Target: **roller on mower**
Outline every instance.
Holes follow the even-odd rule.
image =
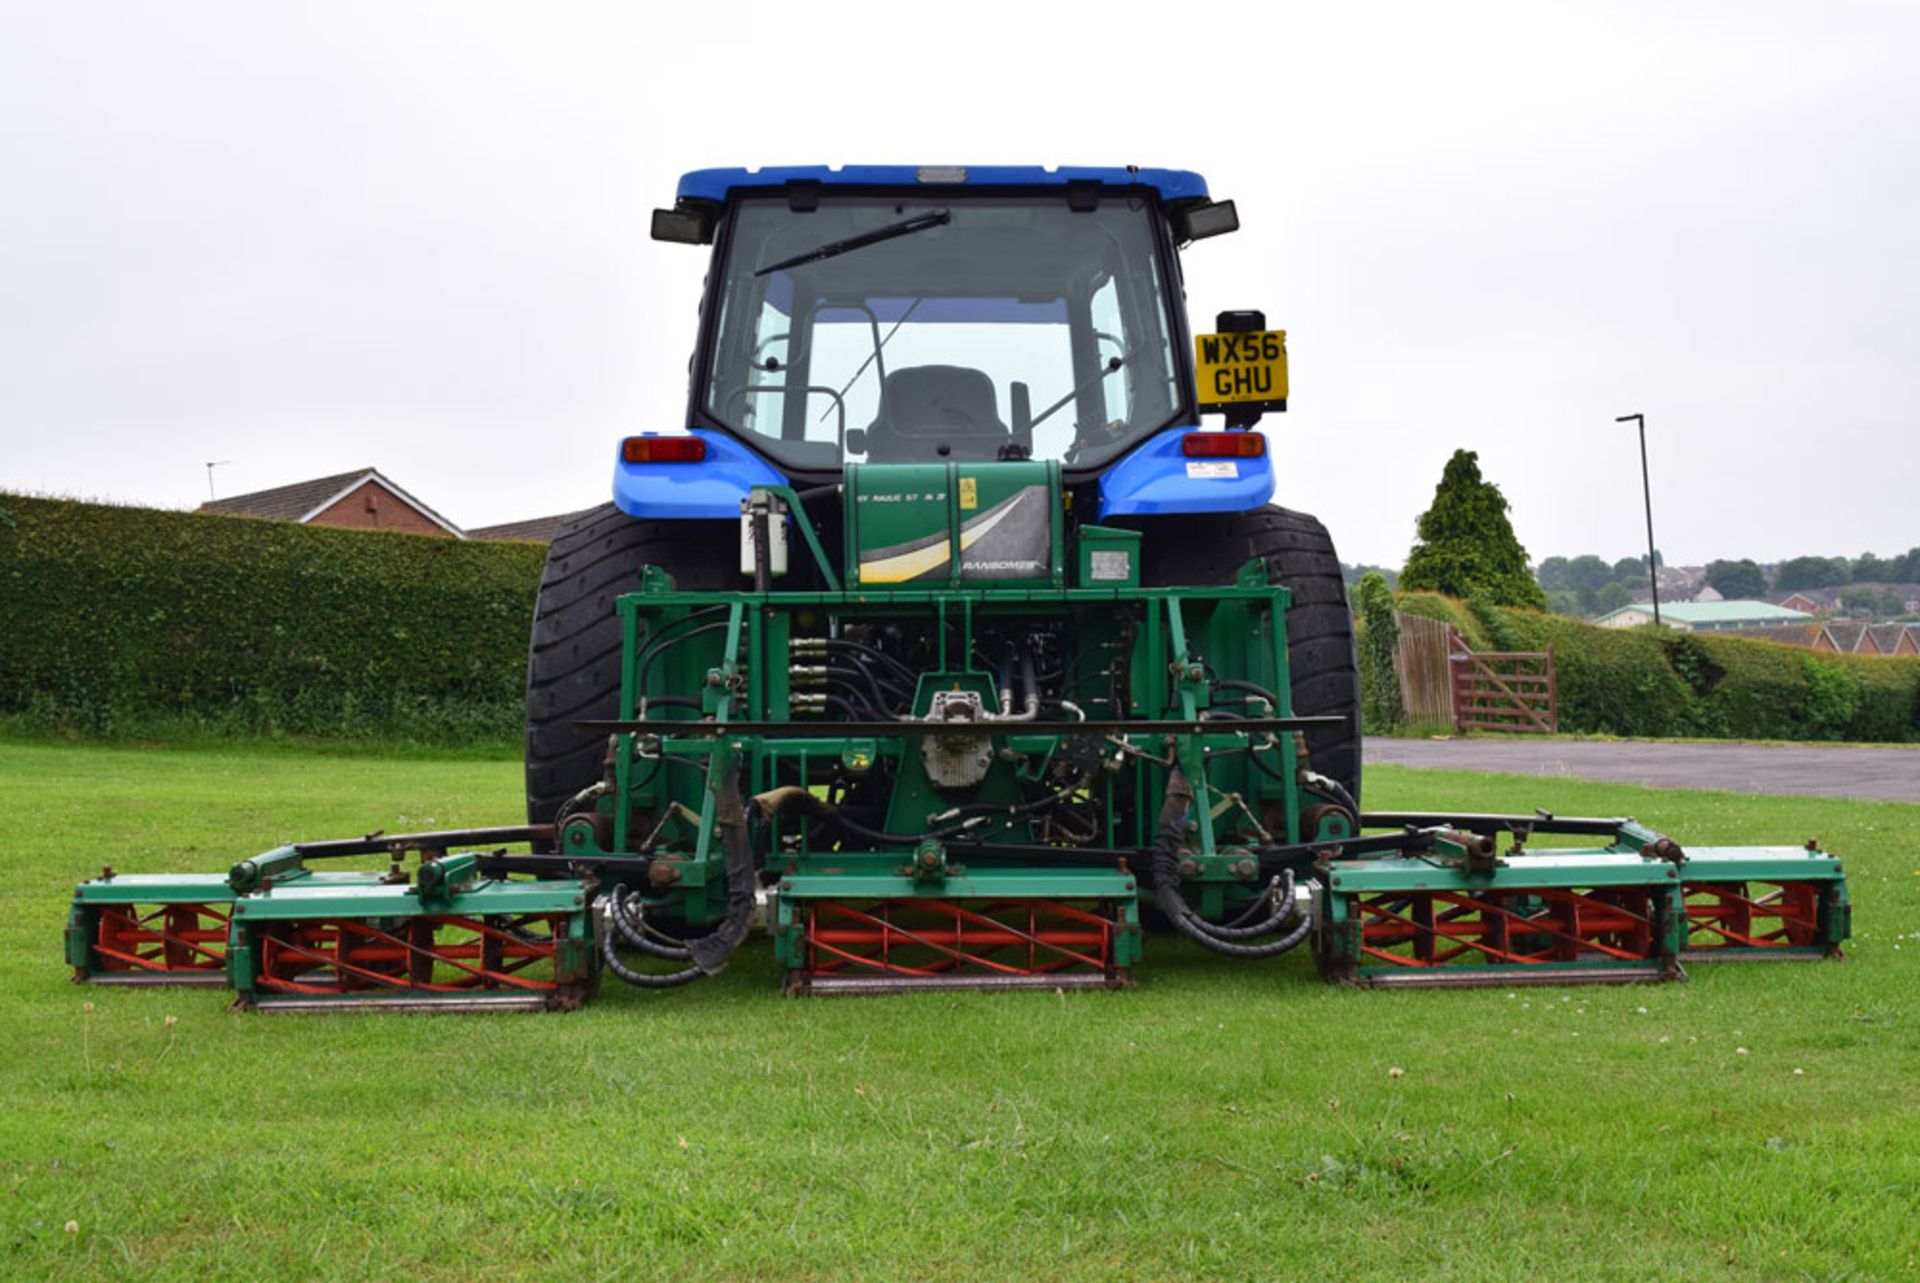
[[[652,224],[655,239],[712,248],[684,430],[626,437],[616,454],[612,504],[575,516],[553,541],[538,597],[528,668],[525,827],[285,846],[217,878],[109,875],[77,889],[67,946],[78,979],[224,982],[261,1009],[575,1007],[603,973],[652,991],[715,975],[759,926],[796,993],[1129,985],[1151,929],[1253,964],[1309,947],[1327,978],[1378,986],[1663,981],[1694,959],[1834,957],[1849,930],[1841,862],[1814,847],[1690,849],[1627,818],[1364,813],[1353,629],[1333,543],[1315,518],[1271,505],[1275,468],[1259,418],[1287,408],[1287,341],[1258,311],[1220,313],[1211,334],[1188,332],[1180,251],[1239,225],[1194,173],[1149,169],[819,167],[691,172]],[[333,873],[309,865],[355,854],[391,856],[387,873]]]

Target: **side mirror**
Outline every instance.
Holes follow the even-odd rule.
[[[672,209],[657,209],[652,213],[651,236],[654,240],[695,245],[712,243],[719,210],[711,202],[682,200]]]
[[[850,428],[845,431],[844,453],[865,455],[867,451],[867,430],[862,428]]]
[[[1232,200],[1215,202],[1204,202],[1176,208],[1170,213],[1176,238],[1184,243],[1236,231],[1239,227],[1236,208]]]
[[[1010,384],[1011,432],[1012,443],[1023,448],[1026,453],[1024,457],[1030,457],[1032,448],[1032,436],[1033,420],[1029,385],[1021,381],[1015,381]]]

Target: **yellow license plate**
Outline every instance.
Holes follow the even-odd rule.
[[[1201,407],[1253,404],[1283,410],[1288,393],[1288,378],[1285,331],[1251,331],[1247,332],[1195,335],[1196,380]]]

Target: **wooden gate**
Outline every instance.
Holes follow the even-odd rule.
[[[1465,653],[1466,647],[1454,629],[1444,622],[1419,616],[1395,614],[1399,632],[1395,655],[1395,664],[1407,717],[1413,723],[1446,726],[1454,722],[1453,681],[1449,658],[1456,653]]]
[[[1456,650],[1450,658],[1454,727],[1458,730],[1495,730],[1520,733],[1553,734],[1557,729],[1557,690],[1551,652],[1472,653]]]

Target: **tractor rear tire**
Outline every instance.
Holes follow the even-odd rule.
[[[698,591],[728,587],[736,578],[737,539],[733,522],[640,521],[607,504],[570,517],[552,541],[541,580],[532,625],[527,672],[525,769],[528,823],[550,823],[564,803],[600,778],[606,735],[576,730],[575,721],[617,717],[623,641],[615,598],[639,590],[643,565],[665,568],[680,588]]]
[[[1153,586],[1194,586],[1228,584],[1249,559],[1265,563],[1270,580],[1292,590],[1287,625],[1291,696],[1295,715],[1336,715],[1344,719],[1340,726],[1305,732],[1310,767],[1343,785],[1357,805],[1361,797],[1360,689],[1352,621],[1338,556],[1324,525],[1310,515],[1270,506],[1252,512],[1143,518],[1129,524],[1143,530],[1143,582]]]

